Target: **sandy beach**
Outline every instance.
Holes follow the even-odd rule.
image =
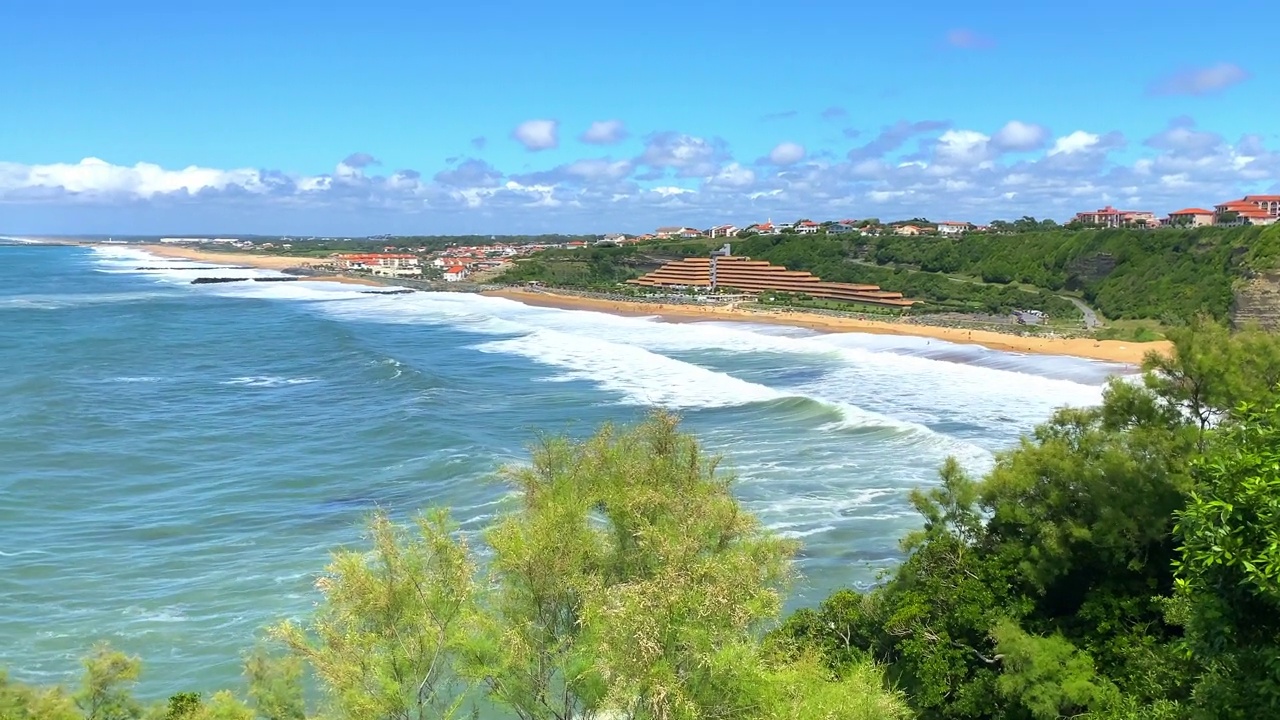
[[[782,324],[829,332],[855,332],[923,337],[963,344],[974,344],[999,351],[1070,356],[1137,365],[1149,351],[1166,352],[1170,346],[1169,342],[1138,343],[1109,340],[1027,337],[987,331],[827,316],[812,313],[686,305],[667,305],[598,299],[536,291],[505,289],[483,294],[519,301],[529,305],[604,312],[636,316],[656,316],[677,321],[714,320]]]
[[[715,320],[783,324],[827,332],[855,332],[923,337],[963,344],[974,344],[998,351],[1069,356],[1137,365],[1149,351],[1166,352],[1171,345],[1167,342],[1140,343],[1123,341],[1022,336],[988,331],[828,316],[814,313],[675,304],[667,305],[601,299],[517,289],[505,289],[483,293],[537,306],[594,311],[635,316],[656,316],[675,321]],[[215,251],[183,246],[147,245],[142,248],[156,255],[216,264],[249,266],[277,270],[308,264],[306,259],[238,252]],[[379,286],[376,280],[341,276],[324,276],[307,279]]]
[[[193,247],[151,244],[140,247],[153,255],[219,265],[238,265],[279,271],[284,269],[308,265],[316,261],[309,259],[239,252],[213,251]],[[306,277],[308,281],[336,282],[368,286],[383,286],[377,280],[336,275]]]

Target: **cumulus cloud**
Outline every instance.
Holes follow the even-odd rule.
[[[1193,119],[1180,117],[1171,121],[1167,128],[1146,139],[1142,144],[1177,156],[1200,157],[1217,153],[1226,142],[1220,134],[1197,130]]]
[[[558,147],[558,121],[545,119],[535,119],[526,121],[517,126],[511,135],[529,151],[539,151]]]
[[[779,166],[785,166],[794,164],[804,159],[806,155],[806,150],[804,146],[793,142],[782,142],[777,145],[771,150],[766,159],[768,163]]]
[[[634,168],[631,161],[606,158],[583,159],[555,167],[550,170],[519,175],[512,178],[522,183],[545,184],[553,185],[565,183],[574,184],[600,184],[605,185],[626,179],[630,176]]]
[[[1026,152],[1040,149],[1045,145],[1050,136],[1048,129],[1040,125],[1015,120],[1011,120],[995,133],[992,139],[992,143],[998,150],[1005,151]]]
[[[969,29],[957,28],[948,31],[945,36],[946,42],[949,46],[959,49],[983,49],[993,47],[995,43],[992,39]]]
[[[380,161],[368,153],[358,152],[349,155],[341,161],[342,165],[353,168],[361,169],[372,166],[380,165]]]
[[[706,180],[706,184],[714,188],[720,188],[741,189],[749,187],[755,183],[756,175],[754,171],[735,162],[726,166],[713,176]]]
[[[1048,151],[1047,156],[1087,154],[1088,153],[1106,151],[1123,146],[1123,136],[1116,132],[1101,135],[1081,130],[1077,130],[1067,135],[1056,138],[1052,146]]]
[[[928,120],[912,122],[901,120],[891,126],[886,127],[871,141],[861,146],[855,148],[848,153],[848,159],[852,161],[873,158],[879,158],[899,148],[911,138],[950,127],[951,123],[947,121]]]
[[[434,180],[444,186],[457,187],[497,187],[503,179],[503,174],[488,163],[480,159],[469,158],[460,163],[457,167],[439,172],[434,176]]]
[[[1154,82],[1149,88],[1149,92],[1158,95],[1178,95],[1201,96],[1215,94],[1249,79],[1250,74],[1238,65],[1223,62],[1211,66],[1199,68],[1184,68]]]
[[[138,218],[153,217],[162,229],[205,217],[207,226],[255,231],[257,219],[266,219],[285,232],[349,232],[353,223],[365,223],[364,232],[543,232],[644,231],[663,224],[745,223],[765,217],[949,217],[979,222],[1027,214],[1064,219],[1082,209],[1108,203],[1161,212],[1187,205],[1206,206],[1249,192],[1279,192],[1280,154],[1258,133],[1231,139],[1184,118],[1176,118],[1163,127],[1155,127],[1129,148],[1123,135],[1098,127],[1068,128],[1055,137],[1025,121],[957,129],[941,121],[902,122],[882,130],[877,137],[847,158],[807,152],[797,161],[749,166],[732,156],[725,141],[672,132],[650,135],[639,158],[587,158],[518,173],[472,157],[425,174],[406,169],[383,175],[370,164],[348,156],[330,173],[309,175],[261,169],[166,168],[146,163],[125,167],[97,159],[39,165],[0,162],[0,198],[8,225],[16,218],[42,218],[43,228],[72,232],[66,218],[77,218],[76,232],[137,232]],[[778,161],[800,156],[795,150]]]
[[[716,173],[731,158],[724,142],[671,131],[650,134],[646,139],[644,150],[637,163],[651,168],[650,176],[658,176],[668,170],[674,170],[678,177],[704,177]]]
[[[955,165],[974,165],[987,161],[991,154],[990,137],[980,132],[972,130],[953,129],[945,132],[939,137],[935,151],[935,157],[940,161]]]
[[[583,143],[602,145],[615,144],[625,139],[627,134],[624,123],[619,120],[594,121],[585,132],[579,137]]]
[[[167,170],[153,163],[141,163],[131,166],[117,166],[98,158],[90,157],[73,164],[24,165],[0,162],[0,190],[48,188],[75,195],[98,196],[125,196],[144,198],[177,193],[192,195],[205,190],[223,190],[234,186],[251,192],[265,192],[270,183],[264,183],[260,171],[253,169],[224,170],[191,166],[178,170]]]

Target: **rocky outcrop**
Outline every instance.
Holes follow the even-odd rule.
[[[1101,280],[1110,274],[1115,268],[1118,263],[1112,254],[1104,252],[1100,252],[1081,257],[1067,264],[1066,269],[1068,276],[1068,286],[1072,289],[1078,289]]]
[[[1280,330],[1280,270],[1257,274],[1243,281],[1236,291],[1231,315],[1232,327],[1239,328],[1253,324],[1269,330]]]

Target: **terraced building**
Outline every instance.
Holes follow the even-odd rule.
[[[753,294],[772,292],[791,293],[815,298],[898,308],[909,308],[916,302],[905,298],[901,293],[885,291],[875,285],[826,282],[808,272],[792,270],[763,261],[729,254],[729,245],[708,257],[687,258],[667,263],[659,268],[627,283],[648,287],[721,289]]]

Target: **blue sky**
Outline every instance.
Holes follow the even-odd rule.
[[[1248,17],[1269,28],[1275,11],[1266,2],[1226,2],[1202,11],[1192,3],[1110,2],[1039,3],[653,2],[610,5],[584,2],[493,3],[99,2],[50,1],[6,6],[0,32],[0,231],[18,233],[282,232],[287,233],[643,231],[659,224],[705,225],[776,218],[913,217],[982,221],[1025,214],[1061,218],[1108,203],[1162,212],[1280,187],[1280,62],[1265,32],[1251,32]]]

